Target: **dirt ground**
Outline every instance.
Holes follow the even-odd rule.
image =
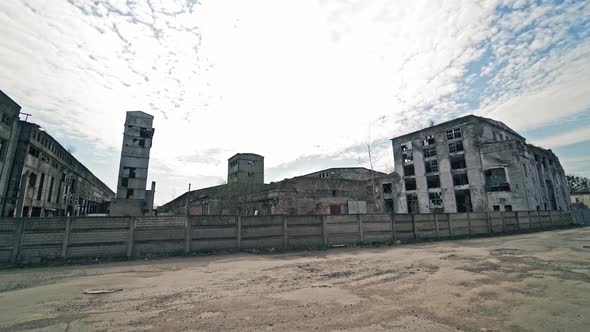
[[[261,330],[378,331],[402,330],[421,331],[590,331],[590,227],[511,236],[384,247],[339,248],[322,251],[256,255],[244,254],[202,256],[75,266],[0,270],[0,331],[119,331],[142,330],[183,331],[257,331]],[[82,294],[83,289],[124,289],[115,293],[96,295]]]

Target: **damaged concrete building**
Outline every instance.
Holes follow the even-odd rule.
[[[106,213],[114,192],[100,180],[55,139],[37,124],[18,120],[21,107],[0,90],[0,216],[9,217],[31,217],[76,215],[80,216],[95,213]]]
[[[149,215],[153,214],[153,206],[155,190],[155,182],[152,182],[150,191],[146,189],[147,182],[150,153],[154,131],[153,124],[154,116],[140,111],[129,111],[126,114],[120,163],[116,198],[112,201],[110,214],[114,216],[134,216]]]
[[[571,209],[569,192],[564,171],[557,156],[550,150],[543,149],[526,143],[526,139],[501,122],[473,115],[469,115],[392,139],[395,171],[393,177],[393,207],[396,213],[466,212],[545,210],[567,210]]]
[[[293,178],[267,184],[256,181],[235,182],[217,186],[195,190],[187,194],[178,197],[174,200],[158,208],[158,213],[202,215],[228,215],[232,214],[247,215],[265,215],[282,214],[291,215],[334,214],[349,214],[377,212],[380,207],[374,201],[374,197],[371,193],[373,189],[371,178],[384,177],[384,173],[358,168],[333,168]],[[228,168],[234,167],[233,158],[230,158]],[[189,207],[187,211],[187,201],[189,201]]]

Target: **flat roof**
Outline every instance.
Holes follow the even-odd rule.
[[[257,154],[251,153],[236,153],[236,154],[229,158],[228,160],[234,159],[235,157],[240,156],[253,156],[261,158],[265,158],[262,156]]]
[[[452,122],[464,120],[471,118],[482,121],[486,122],[500,129],[508,131],[513,134],[525,140],[525,138],[509,127],[503,123],[503,122],[483,117],[472,114],[470,114],[460,117],[444,122],[437,124],[433,126],[424,128],[402,135],[395,137],[389,140],[393,140],[416,134],[425,130],[445,126]]]

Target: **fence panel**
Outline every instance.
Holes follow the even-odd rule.
[[[287,235],[288,241],[287,243],[289,247],[298,248],[312,248],[321,247],[323,244],[323,228],[322,217],[318,215],[311,215],[309,216],[287,216]]]

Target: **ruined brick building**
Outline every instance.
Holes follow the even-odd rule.
[[[412,213],[486,211],[567,210],[571,209],[569,192],[564,171],[556,155],[551,151],[527,144],[525,138],[501,122],[473,115],[469,115],[392,139],[395,170],[392,180],[393,184],[393,203],[395,211],[401,213]]]
[[[82,215],[107,212],[108,205],[114,193],[56,140],[38,125],[29,122],[19,121],[18,114],[21,108],[0,90],[0,114],[3,120],[0,129],[0,216],[11,217],[31,216]]]
[[[201,215],[218,215],[231,214],[250,215],[257,214],[262,215],[281,214],[294,215],[317,214],[345,214],[377,212],[371,193],[373,189],[371,179],[383,177],[384,173],[372,171],[361,167],[351,168],[333,168],[277,182],[265,184],[257,176],[241,177],[241,181],[236,181],[223,185],[194,190],[187,194],[182,195],[170,202],[158,208],[158,213],[163,213]],[[235,156],[228,161],[228,169],[235,167]],[[187,195],[190,206],[187,211]],[[229,177],[233,172],[229,171]]]

